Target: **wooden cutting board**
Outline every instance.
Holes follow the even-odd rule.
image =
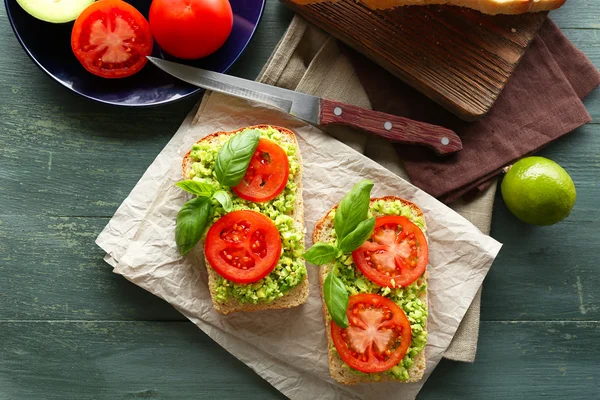
[[[450,6],[414,6],[383,10],[373,10],[354,0],[343,0],[306,5],[298,5],[289,0],[281,0],[296,12],[340,40],[373,60],[390,72],[460,117],[469,121],[479,119],[488,112],[502,91],[524,53],[546,18],[547,13],[533,13],[514,16],[490,16],[470,9]]]

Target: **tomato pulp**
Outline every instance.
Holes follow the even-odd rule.
[[[184,59],[194,59],[204,57],[213,53],[223,45],[231,32],[233,25],[233,14],[229,0],[153,0],[150,8],[149,17],[150,26],[154,37],[161,48],[166,52],[176,57]]]
[[[387,216],[377,218],[372,237],[351,254],[357,267],[365,276],[378,285],[390,287],[404,287],[416,281],[425,271],[428,261],[428,247],[426,239],[421,229],[404,216]]]
[[[271,200],[281,193],[287,184],[289,173],[289,164],[287,156],[284,150],[274,142],[265,138],[261,138],[257,148],[251,160],[246,173],[240,184],[232,188],[235,193],[241,198],[255,202],[263,202]]]
[[[342,360],[355,369],[367,373],[373,373],[387,371],[396,365],[404,358],[412,339],[412,334],[410,324],[403,310],[392,301],[382,296],[371,294],[350,295],[348,307],[346,312],[349,323],[348,328],[343,329],[332,321],[331,326],[331,333],[334,344]]]
[[[224,278],[233,282],[245,284],[255,282],[263,278],[273,270],[281,255],[282,245],[278,230],[272,221],[264,215],[254,211],[242,210],[229,213],[217,220],[208,231],[204,248],[206,258],[215,271]]]
[[[153,47],[153,41],[149,25],[141,13],[128,3],[120,0],[100,0],[92,4],[83,11],[76,20],[73,27],[71,38],[71,47],[76,57],[85,69],[98,76],[106,78],[123,78],[134,74],[143,68],[147,61],[146,56],[150,55]]]

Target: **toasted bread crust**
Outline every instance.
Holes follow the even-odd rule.
[[[328,342],[328,356],[331,377],[342,384],[351,385],[359,383],[368,383],[392,381],[397,382],[417,382],[423,377],[426,365],[425,351],[424,350],[415,357],[413,366],[408,370],[409,378],[407,381],[400,381],[385,373],[373,374],[357,374],[352,372],[345,366],[343,361],[337,353],[331,335],[331,324],[329,314],[324,300],[322,297],[322,307]],[[333,228],[333,222],[329,215],[332,211],[336,209],[337,205],[328,211],[322,219],[318,221],[312,236],[313,243],[326,240]],[[371,203],[381,200],[386,201],[400,201],[405,205],[409,206],[415,215],[422,217],[423,213],[421,209],[413,203],[395,196],[387,196],[378,198],[372,198]],[[321,296],[323,296],[323,287],[325,278],[332,268],[334,264],[328,264],[320,267],[320,288]],[[421,300],[428,308],[427,297],[427,290],[420,295]],[[428,277],[428,271],[425,272],[418,282],[426,282]]]
[[[309,292],[309,285],[307,275],[300,284],[293,288],[282,297],[269,303],[249,304],[239,303],[235,298],[225,303],[217,303],[214,289],[214,285],[219,277],[218,273],[214,270],[205,257],[205,262],[208,274],[208,283],[209,289],[215,310],[222,314],[228,314],[241,311],[250,312],[272,309],[280,309],[296,307],[306,302]],[[281,127],[270,125],[254,125],[256,126],[243,127],[236,130],[227,132],[223,131],[213,133],[199,140],[196,143],[213,140],[223,135],[230,136],[234,135],[246,129],[268,129],[269,127],[277,130],[283,134],[287,141],[298,145],[295,135],[291,130]],[[303,172],[301,154],[297,150],[296,155],[300,164],[299,170],[295,177],[297,187],[296,206],[293,215],[296,226],[300,231],[304,232],[304,221],[302,191],[302,174]],[[191,149],[185,154],[182,163],[182,168],[183,176],[186,180],[190,178],[189,172],[192,164]]]
[[[448,5],[471,8],[486,14],[494,15],[499,14],[509,14],[513,15],[534,12],[547,11],[559,8],[565,4],[567,0],[357,0],[363,3],[368,7],[375,10],[380,9],[388,9],[402,6],[421,5],[419,6],[436,5]],[[328,1],[329,0],[293,0],[295,3],[303,5]]]

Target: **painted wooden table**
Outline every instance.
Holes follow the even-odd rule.
[[[123,199],[174,132],[197,98],[160,108],[148,110],[120,109],[85,101],[53,82],[27,58],[11,32],[4,8],[0,7],[0,399],[114,399],[147,398],[168,399],[213,398],[276,399],[284,396],[196,328],[169,305],[111,272],[94,240]],[[474,365],[442,361],[419,397],[425,399],[467,398],[474,399],[538,398],[583,399],[600,398],[600,238],[600,94],[598,90],[585,101],[595,121],[545,149],[541,154],[556,160],[570,172],[578,188],[578,200],[570,219],[554,227],[540,228],[526,226],[512,217],[498,197],[495,208],[492,236],[506,244],[484,285],[479,352]],[[596,0],[570,0],[565,8],[552,14],[569,38],[600,67],[600,3]],[[256,37],[232,73],[254,79],[291,19],[293,14],[275,0],[270,0]]]

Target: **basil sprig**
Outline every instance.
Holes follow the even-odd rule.
[[[354,186],[352,190],[342,199],[336,211],[334,219],[334,227],[337,238],[335,244],[319,242],[314,245],[304,254],[304,258],[309,262],[316,265],[323,265],[331,262],[345,253],[351,253],[359,247],[372,235],[375,224],[375,218],[367,218],[370,204],[370,193],[373,187],[373,182],[369,180],[363,180]],[[346,314],[349,295],[343,282],[337,275],[335,266],[326,277],[324,283],[324,299],[333,321],[342,328],[348,327],[348,320]]]
[[[370,201],[370,193],[373,186],[373,182],[369,180],[363,180],[356,184],[350,192],[345,195],[336,210],[334,220],[334,227],[337,238],[335,244],[328,244],[323,242],[319,242],[312,246],[304,255],[305,259],[311,263],[317,265],[322,265],[332,261],[344,253],[349,253],[355,250],[363,244],[372,234],[375,224],[375,218],[371,218],[367,219]]]
[[[222,185],[231,187],[236,186],[240,183],[245,174],[252,157],[255,152],[259,142],[260,134],[259,130],[247,130],[235,135],[223,145],[216,158],[214,171],[217,179]]]
[[[177,246],[180,253],[184,255],[190,251],[199,241],[203,233],[211,214],[211,199],[208,197],[197,197],[185,203],[177,215],[175,235]]]

